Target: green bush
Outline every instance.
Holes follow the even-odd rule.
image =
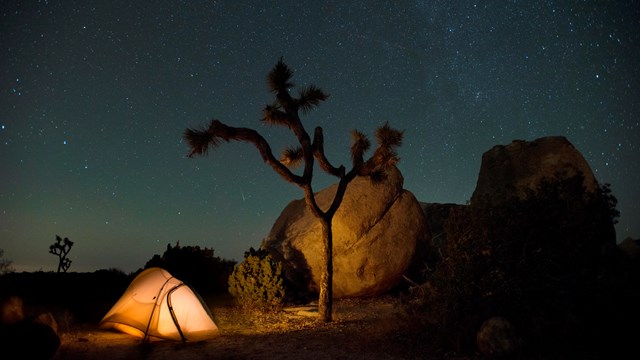
[[[235,297],[237,301],[243,308],[261,311],[265,311],[276,310],[282,307],[284,301],[285,291],[283,283],[282,268],[281,264],[273,259],[266,250],[260,249],[256,251],[252,248],[245,254],[245,258],[243,262],[235,266],[233,273],[229,278],[229,293]]]

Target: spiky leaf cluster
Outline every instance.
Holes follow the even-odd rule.
[[[280,58],[272,70],[268,73],[267,83],[271,91],[275,93],[286,91],[296,85],[290,81],[293,75],[293,71],[284,63],[283,58]]]
[[[371,144],[367,136],[363,133],[359,131],[354,129],[351,133],[352,137],[352,141],[351,150],[352,160],[354,164],[359,163],[360,165],[363,161],[364,154],[370,149]]]
[[[271,105],[266,105],[263,111],[263,116],[262,121],[270,125],[279,125],[288,127],[290,126],[290,122],[289,118],[286,113],[282,111],[282,107],[276,103]]]
[[[222,140],[229,141],[229,136],[223,128],[227,127],[218,120],[213,119],[207,128],[187,128],[183,134],[183,138],[191,150],[188,156],[192,157],[195,155],[207,155],[209,148],[217,148]]]
[[[387,122],[384,125],[378,128],[375,135],[378,145],[373,154],[368,160],[364,161],[363,156],[370,146],[370,142],[364,134],[356,130],[352,130],[352,143],[351,150],[354,168],[358,170],[357,173],[362,176],[369,176],[373,182],[379,182],[385,179],[386,169],[397,164],[399,158],[396,150],[402,143],[403,135],[402,131],[391,128]]]
[[[302,148],[298,146],[298,147],[289,146],[284,149],[281,155],[280,162],[286,166],[291,167],[296,167],[300,165],[303,157]]]
[[[314,85],[311,85],[300,91],[299,96],[297,100],[297,107],[305,113],[307,113],[316,107],[322,102],[326,100],[330,96]]]

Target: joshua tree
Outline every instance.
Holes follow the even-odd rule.
[[[305,201],[309,209],[322,225],[323,249],[322,256],[324,267],[321,277],[319,300],[319,312],[321,321],[328,322],[332,320],[332,284],[333,274],[332,253],[333,247],[332,220],[342,201],[348,184],[357,176],[368,176],[374,181],[383,180],[387,168],[396,164],[399,159],[395,150],[397,146],[401,146],[403,132],[393,129],[387,123],[376,130],[378,146],[371,157],[365,161],[364,156],[371,145],[366,135],[356,130],[351,131],[352,139],[351,149],[352,169],[347,172],[344,166],[334,167],[325,156],[323,130],[320,126],[315,128],[313,142],[305,129],[299,116],[299,112],[307,113],[330,96],[314,85],[303,88],[295,98],[288,92],[295,86],[291,81],[294,72],[285,64],[281,58],[268,74],[267,81],[270,91],[275,94],[274,104],[264,106],[262,121],[269,124],[283,126],[291,130],[297,138],[299,145],[285,148],[279,160],[274,156],[268,142],[257,131],[247,128],[231,127],[214,118],[207,127],[186,129],[183,136],[190,149],[189,158],[198,155],[206,155],[210,147],[215,148],[223,141],[235,140],[251,143],[257,148],[264,162],[272,167],[281,177],[303,189]],[[321,209],[317,204],[312,187],[314,159],[323,171],[339,179],[337,190],[331,205],[326,209]],[[302,175],[294,174],[290,169],[303,163]]]
[[[72,262],[67,256],[71,249],[74,243],[67,238],[62,239],[60,236],[56,235],[56,242],[49,247],[49,251],[50,253],[58,256],[59,258],[58,270],[57,271],[59,274],[62,269],[66,273]]]

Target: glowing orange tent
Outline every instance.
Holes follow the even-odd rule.
[[[197,293],[188,286],[163,269],[155,267],[144,270],[134,279],[119,300],[103,318],[100,323],[101,328],[112,328],[136,336],[143,338],[143,341],[157,339],[167,339],[187,341],[197,341],[211,338],[219,334],[218,327],[214,322],[208,308]]]

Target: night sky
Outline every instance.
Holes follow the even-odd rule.
[[[278,177],[250,144],[230,143],[204,157],[189,159],[181,136],[186,127],[202,126],[215,117],[230,125],[255,128],[270,141],[275,153],[295,141],[289,130],[260,123],[262,107],[273,100],[264,79],[280,56],[295,71],[294,82],[302,86],[314,83],[332,96],[302,120],[310,133],[316,125],[324,127],[327,155],[333,162],[349,165],[349,130],[356,128],[373,136],[374,129],[386,121],[406,134],[399,152],[405,187],[421,201],[467,203],[475,187],[482,154],[494,145],[563,134],[585,156],[600,183],[609,183],[619,202],[618,240],[640,237],[640,78],[640,4],[636,1],[318,1],[254,1],[240,6],[238,1],[25,1],[7,0],[0,7],[0,246],[17,271],[56,270],[58,258],[47,251],[57,235],[73,240],[71,272],[115,268],[131,273],[156,254],[162,254],[168,243],[214,248],[217,256],[238,261],[250,246],[257,248],[288,201],[303,197],[302,191]],[[334,180],[321,176],[314,184],[317,191]]]

